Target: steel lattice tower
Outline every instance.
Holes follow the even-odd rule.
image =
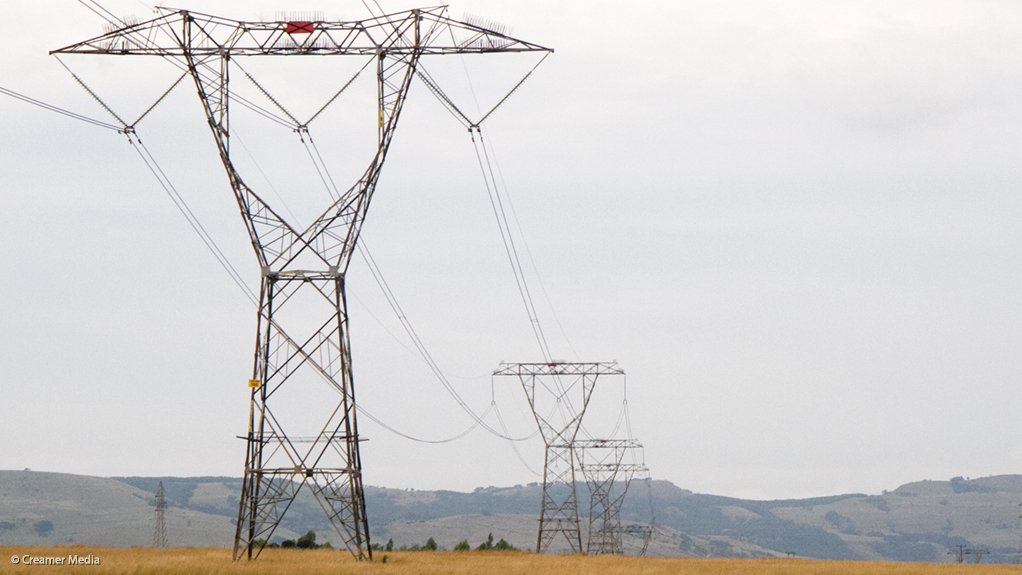
[[[636,474],[649,471],[643,463],[624,463],[625,456],[631,451],[643,449],[638,441],[627,439],[593,439],[576,441],[574,446],[578,469],[582,472],[590,491],[589,523],[586,550],[588,554],[624,554],[623,528],[621,517],[621,509],[632,479]]]
[[[160,481],[155,494],[155,521],[153,541],[153,547],[167,547],[167,537],[165,520],[166,502],[164,488],[162,481]]]
[[[1018,525],[1019,533],[1019,543],[1016,558],[1016,564],[1022,565],[1022,502],[1019,505]]]
[[[211,132],[262,272],[250,401],[245,470],[234,548],[234,559],[257,557],[262,548],[256,541],[267,542],[303,486],[308,486],[346,547],[358,558],[371,557],[363,488],[345,285],[346,272],[421,56],[507,52],[550,52],[548,49],[472,23],[456,21],[446,16],[446,6],[412,10],[356,21],[239,21],[182,10],[162,9],[161,15],[52,52],[59,54],[106,54],[162,57],[186,68],[196,87]],[[358,55],[376,58],[378,134],[376,151],[361,177],[304,230],[290,224],[245,182],[232,160],[230,118],[232,60],[240,57],[284,56],[325,56]],[[321,424],[277,409],[289,397],[301,402],[302,386],[325,384],[337,391],[341,399]]]
[[[493,376],[517,376],[520,380],[545,444],[545,456],[542,499],[537,546],[538,554],[548,550],[554,541],[563,537],[573,553],[583,552],[576,488],[574,444],[597,380],[600,376],[625,374],[614,362],[594,363],[558,363],[502,363],[500,368],[494,372]],[[556,412],[567,413],[559,421],[552,416]],[[571,401],[572,396],[580,400],[580,407],[576,408]],[[544,405],[543,399],[554,401]]]

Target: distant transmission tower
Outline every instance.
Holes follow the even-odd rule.
[[[155,523],[153,539],[153,547],[167,547],[167,537],[165,520],[166,502],[163,483],[160,480],[155,495]]]
[[[170,61],[192,78],[261,270],[254,366],[249,380],[250,402],[245,469],[233,554],[235,559],[257,557],[262,548],[256,541],[268,541],[304,485],[309,487],[345,546],[358,559],[371,556],[362,477],[345,287],[347,270],[409,90],[423,56],[507,52],[547,52],[551,50],[476,24],[452,20],[446,16],[446,6],[405,11],[358,21],[240,21],[181,10],[159,8],[161,15],[52,52],[58,54],[99,54],[158,57]],[[301,135],[319,114],[299,122],[236,62],[247,56],[313,56],[361,55],[375,63],[378,125],[376,151],[362,176],[345,192],[336,191],[335,199],[308,228],[292,226],[247,184],[234,163],[231,150],[230,103],[237,98],[230,89],[231,70],[241,70],[285,117],[275,115]],[[310,402],[308,390],[324,383],[340,394],[336,406]],[[323,409],[324,422],[310,412],[313,408]],[[123,131],[131,138],[135,127],[126,124]],[[339,91],[320,111],[340,95]]]
[[[578,469],[582,472],[590,491],[589,523],[586,550],[587,554],[624,554],[624,530],[621,518],[621,509],[633,477],[637,474],[648,473],[646,466],[641,463],[626,463],[624,459],[628,453],[643,449],[638,441],[627,439],[591,439],[574,441],[574,449]]]
[[[625,373],[613,362],[598,363],[503,363],[493,376],[517,376],[520,380],[545,444],[545,458],[542,500],[536,553],[547,551],[555,540],[563,537],[572,552],[583,552],[576,491],[575,460],[574,444],[597,379],[606,375],[617,376]],[[572,402],[573,397],[581,403],[577,406]]]
[[[1019,534],[1019,543],[1017,552],[1016,557],[1016,564],[1022,565],[1022,503],[1020,503],[1019,506],[1018,524]]]
[[[964,562],[964,557],[967,553],[967,546],[963,544],[959,544],[947,552],[948,555],[952,556],[955,562],[960,564]]]

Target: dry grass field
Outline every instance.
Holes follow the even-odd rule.
[[[268,550],[255,562],[231,562],[229,550],[218,548],[100,548],[72,546],[68,547],[0,547],[0,573],[24,574],[185,575],[201,574],[220,575],[279,575],[286,574],[321,575],[447,575],[492,574],[525,575],[665,575],[681,574],[702,575],[772,575],[793,574],[816,575],[909,575],[1022,574],[1022,567],[1015,565],[978,565],[828,561],[797,559],[716,559],[556,556],[546,556],[517,552],[400,552],[378,553],[374,562],[356,562],[345,553],[329,550]],[[86,559],[91,556],[99,559],[99,564],[68,565],[68,558],[75,555]],[[54,563],[60,557],[64,564],[30,564],[34,561]]]

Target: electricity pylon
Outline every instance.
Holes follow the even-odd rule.
[[[545,444],[545,457],[542,500],[536,553],[546,552],[557,538],[563,537],[572,552],[578,553],[583,551],[577,501],[574,444],[597,380],[600,376],[609,375],[615,376],[625,374],[614,362],[592,363],[502,363],[493,376],[517,376],[521,382]],[[578,407],[572,402],[573,397],[580,402]]]
[[[445,6],[405,11],[357,21],[239,21],[183,10],[159,8],[161,15],[52,52],[58,54],[106,54],[124,56],[155,56],[171,60],[192,78],[261,270],[255,355],[251,377],[246,462],[233,554],[235,559],[257,557],[303,486],[307,484],[345,546],[358,560],[371,555],[363,489],[345,285],[346,272],[421,56],[507,52],[550,52],[545,48],[475,24],[448,19]],[[314,56],[359,55],[376,59],[378,134],[376,151],[362,176],[303,230],[289,223],[246,183],[231,157],[230,82],[233,60],[247,56]],[[294,409],[307,397],[308,381],[317,386],[320,380],[337,391],[341,398],[320,426],[310,416]],[[294,429],[315,424],[311,436],[297,437]]]
[[[1016,558],[1016,564],[1022,565],[1022,502],[1019,505],[1019,510],[1020,512],[1018,516],[1019,521],[1018,525],[1019,529],[1019,543]]]
[[[575,441],[574,448],[578,469],[582,472],[590,491],[589,523],[586,550],[587,554],[624,554],[624,531],[621,518],[621,509],[633,477],[638,473],[645,473],[649,471],[643,463],[627,463],[623,460],[627,454],[643,448],[640,442],[630,439],[592,439]]]
[[[163,483],[160,480],[155,495],[155,521],[153,541],[153,547],[167,547],[167,537],[165,519],[166,501]]]

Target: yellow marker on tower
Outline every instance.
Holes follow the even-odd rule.
[[[248,381],[248,387],[254,389],[260,387],[261,383],[259,379],[251,379],[249,380]]]

